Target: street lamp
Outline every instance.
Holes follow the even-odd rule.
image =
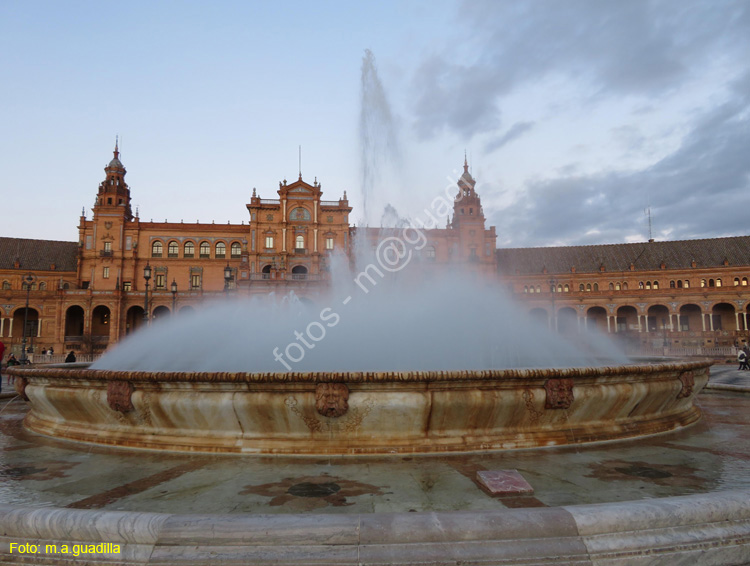
[[[555,309],[555,296],[556,290],[557,280],[551,277],[549,280],[551,294],[552,310],[552,320],[551,318],[552,325],[552,329],[555,333],[558,330],[557,325],[557,319]]]
[[[172,311],[173,315],[175,313],[175,309],[177,292],[177,285],[175,280],[173,278],[173,281],[170,286],[171,293],[173,298],[172,303]]]
[[[143,274],[145,281],[145,286],[144,309],[144,323],[148,324],[149,320],[148,293],[149,283],[152,273],[151,267],[147,261],[147,265],[144,267]]]
[[[31,285],[34,281],[34,276],[30,273],[25,276],[23,280],[26,285],[27,294],[26,299],[24,315],[24,322],[22,340],[22,349],[20,363],[24,364],[28,363],[27,352],[27,329],[28,315],[30,296]]]
[[[224,278],[225,284],[224,289],[226,294],[228,295],[229,288],[229,284],[232,278],[232,270],[228,263],[227,264],[227,265],[224,269]]]

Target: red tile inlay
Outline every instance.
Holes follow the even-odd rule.
[[[535,491],[517,470],[487,470],[477,472],[478,480],[491,494],[497,495],[510,494],[508,495],[525,494],[531,494]]]

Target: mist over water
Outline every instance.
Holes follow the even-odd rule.
[[[498,290],[461,278],[447,277],[425,281],[415,277],[402,278],[398,272],[392,279],[384,279],[364,292],[354,281],[338,286],[335,295],[314,301],[301,300],[293,294],[250,300],[233,299],[206,304],[198,311],[155,323],[127,338],[93,365],[94,369],[161,371],[219,371],[242,372],[460,370],[589,366],[602,364],[602,357],[610,364],[623,364],[628,362],[607,339],[585,332],[586,353],[561,337],[534,323]]]

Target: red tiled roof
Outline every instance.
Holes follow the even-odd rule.
[[[697,268],[707,268],[723,266],[726,259],[733,266],[741,265],[750,266],[750,236],[733,237],[691,240],[581,246],[536,248],[509,248],[496,250],[499,272],[508,275],[523,275],[547,273],[570,273],[573,266],[576,273],[599,272],[602,265],[606,271],[629,271],[631,264],[638,271],[659,270],[664,262],[666,269],[690,269],[694,260]]]
[[[28,271],[51,271],[54,264],[54,271],[77,272],[77,263],[78,243],[71,242],[0,237],[0,269],[14,269],[17,260],[20,264],[18,269]]]

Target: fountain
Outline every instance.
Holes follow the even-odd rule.
[[[613,365],[592,365],[592,354],[576,353],[570,344],[522,319],[496,292],[481,291],[466,281],[453,281],[394,295],[386,282],[358,296],[355,288],[339,288],[348,297],[312,307],[294,299],[268,305],[224,303],[170,325],[168,321],[137,334],[91,368],[85,364],[12,370],[18,391],[31,405],[24,424],[31,430],[58,438],[130,448],[251,454],[336,456],[353,460],[363,455],[476,452],[614,440],[669,431],[694,423],[701,415],[694,398],[707,382],[710,362],[669,361],[630,363],[599,346],[593,356],[609,355]],[[703,557],[715,564],[745,564],[750,558],[750,510],[748,489],[633,502],[518,509],[354,514],[210,515],[0,506],[0,556],[18,558],[20,545],[40,563],[55,563],[61,540],[92,551],[84,556],[87,564],[187,564],[228,563],[281,564],[537,564],[554,560],[563,564],[690,560]],[[335,482],[319,484],[309,482],[282,487],[287,496],[340,488]],[[224,334],[198,335],[212,321],[223,321]],[[266,323],[248,326],[247,319]],[[236,333],[253,327],[261,331]],[[452,310],[446,325],[445,309]]]
[[[701,415],[693,400],[708,380],[708,362],[633,363],[608,349],[609,365],[597,362],[606,352],[579,353],[567,342],[522,317],[506,299],[462,279],[432,280],[428,290],[417,286],[395,294],[394,283],[385,281],[365,295],[347,289],[347,304],[332,298],[320,307],[308,307],[296,300],[267,305],[237,302],[214,305],[199,315],[157,325],[131,338],[91,367],[71,366],[15,370],[18,390],[31,404],[24,426],[35,432],[58,438],[136,448],[257,454],[317,454],[334,455],[437,453],[513,449],[620,439],[673,430],[694,423]],[[223,328],[207,337],[205,328]],[[266,322],[247,327],[249,318]],[[453,310],[446,323],[445,309]]]

